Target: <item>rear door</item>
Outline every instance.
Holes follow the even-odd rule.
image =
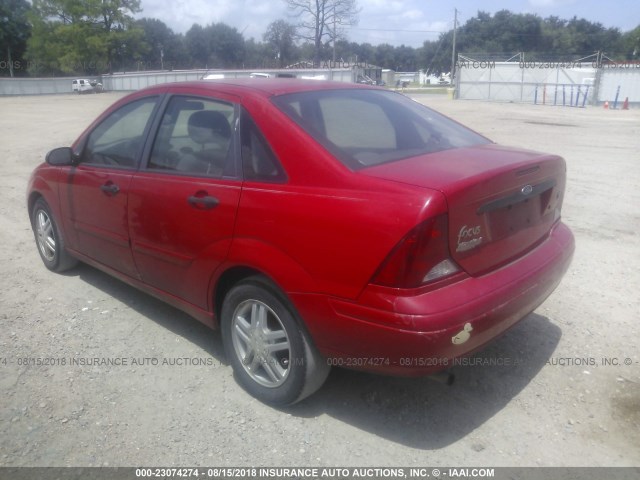
[[[204,309],[208,307],[209,282],[212,274],[226,257],[231,243],[237,209],[241,192],[241,183],[238,166],[236,129],[238,114],[237,99],[228,96],[214,99],[187,95],[174,95],[169,99],[156,127],[157,132],[145,155],[148,160],[130,184],[129,217],[133,255],[144,282]]]
[[[157,95],[134,100],[111,113],[89,133],[78,166],[69,168],[67,181],[62,183],[60,195],[68,231],[71,233],[70,246],[85,255],[100,263],[132,277],[138,276],[131,252],[128,228],[128,203],[130,182],[137,168],[145,137],[158,101]]]

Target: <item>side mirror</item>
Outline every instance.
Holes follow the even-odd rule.
[[[46,156],[46,162],[51,165],[56,166],[69,166],[74,164],[74,156],[71,147],[61,147],[51,150]]]

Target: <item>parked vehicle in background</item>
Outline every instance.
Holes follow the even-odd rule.
[[[291,404],[318,390],[332,365],[411,377],[445,370],[453,360],[483,347],[538,307],[561,281],[575,251],[572,233],[560,220],[567,172],[564,160],[556,155],[503,147],[399,93],[372,86],[293,79],[243,79],[162,84],[138,91],[120,100],[91,124],[72,146],[52,150],[32,174],[28,187],[28,210],[40,257],[48,269],[62,272],[81,260],[181,309],[220,332],[238,382],[256,398],[273,405]]]
[[[73,79],[72,82],[72,91],[79,94],[84,93],[98,93],[103,91],[103,85],[96,80],[80,79]]]

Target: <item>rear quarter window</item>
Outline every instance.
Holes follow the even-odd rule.
[[[396,147],[397,141],[394,127],[380,105],[358,99],[327,98],[319,104],[324,121],[327,139],[339,148],[348,149],[363,147],[375,149],[392,149]],[[363,126],[363,118],[367,119]]]

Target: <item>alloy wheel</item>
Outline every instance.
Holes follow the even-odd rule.
[[[281,320],[275,312],[265,303],[253,299],[245,301],[238,305],[233,315],[231,329],[232,342],[235,353],[244,369],[253,380],[264,387],[273,388],[282,385],[288,377],[290,370],[290,345],[289,338]]]

